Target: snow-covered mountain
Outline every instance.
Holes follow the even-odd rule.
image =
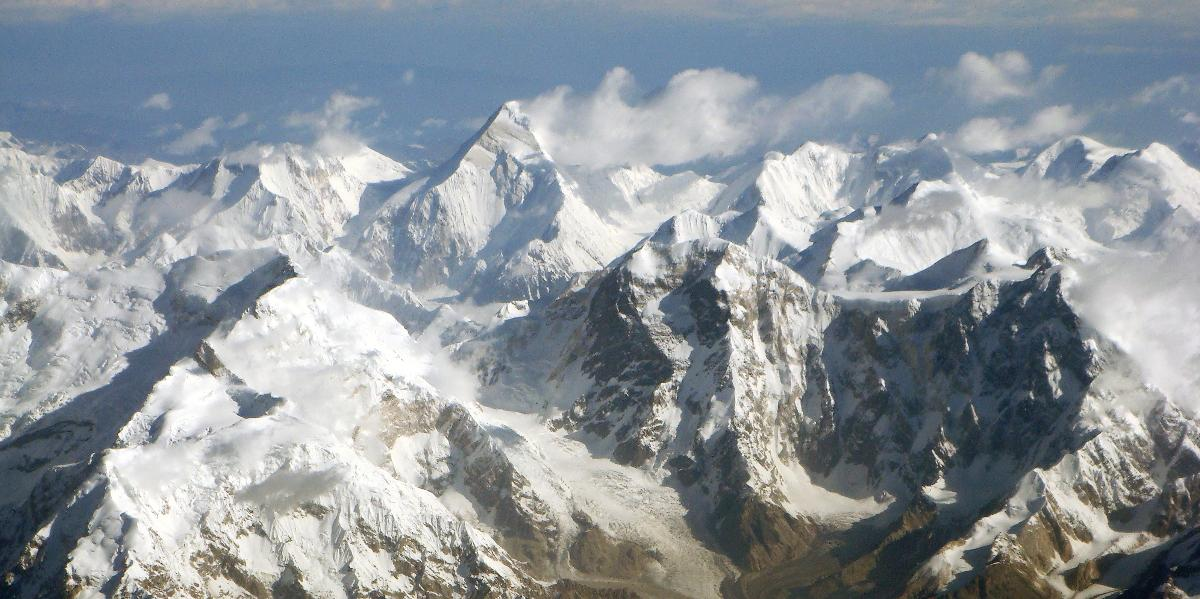
[[[542,148],[516,102],[503,105],[471,140],[450,160],[398,191],[370,214],[364,215],[355,252],[395,279],[409,281],[422,288],[442,286],[486,301],[544,297],[556,293],[578,273],[599,269],[637,238],[608,224],[579,196],[575,184],[558,168]]]
[[[721,173],[663,172],[639,163],[600,170],[556,163],[518,104],[508,103],[441,165],[418,169],[364,148],[334,156],[295,145],[255,146],[198,164],[122,164],[104,157],[45,153],[0,135],[0,478],[0,596],[623,597],[838,597],[1187,595],[1200,593],[1200,425],[1193,373],[1200,364],[1200,280],[1191,272],[1200,244],[1200,173],[1163,144],[1132,151],[1078,136],[1051,144],[1019,164],[981,164],[932,136],[856,150],[810,142]]]

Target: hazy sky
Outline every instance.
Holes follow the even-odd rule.
[[[980,2],[820,2],[674,0],[650,6],[634,1],[556,2],[534,0],[393,2],[90,0],[0,0],[0,128],[27,138],[78,143],[128,160],[152,156],[181,161],[237,149],[251,142],[362,140],[396,157],[443,156],[504,100],[521,99],[558,158],[600,165],[634,160],[670,164],[792,147],[808,137],[854,143],[875,135],[887,139],[939,132],[970,153],[1005,152],[1081,131],[1113,144],[1140,145],[1156,139],[1181,148],[1200,136],[1200,1]]]

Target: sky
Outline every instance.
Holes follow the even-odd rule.
[[[938,133],[967,153],[992,156],[1018,154],[1076,132],[1130,148],[1161,140],[1193,158],[1200,129],[1200,2],[1159,0],[1031,2],[992,0],[974,2],[715,0],[649,2],[518,0],[326,1],[0,0],[0,128],[25,139],[76,144],[129,162],[152,157],[181,162],[237,151],[252,143],[300,142],[335,150],[361,142],[400,159],[435,160],[447,156],[504,101],[518,100],[556,159],[596,167],[633,162],[670,165],[726,161],[769,150],[792,150],[807,138],[856,145]]]

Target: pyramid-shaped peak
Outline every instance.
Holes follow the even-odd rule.
[[[497,110],[493,119],[502,119],[520,124],[521,126],[528,127],[529,116],[523,112],[519,101],[511,100],[502,104]]]
[[[80,185],[103,186],[111,186],[115,185],[129,174],[130,169],[124,164],[103,156],[95,156],[79,176],[75,178],[75,182]]]
[[[119,175],[123,170],[127,168],[125,164],[119,162],[103,156],[96,156],[90,163],[85,172],[106,175]]]
[[[520,157],[543,153],[541,145],[532,130],[530,118],[522,111],[518,102],[510,101],[503,104],[489,119],[469,144],[470,148],[481,148],[493,154],[504,153]]]
[[[61,184],[70,184],[78,189],[100,186],[105,187],[113,185],[127,174],[128,166],[103,156],[95,156],[90,158],[71,162],[56,174],[56,181]]]

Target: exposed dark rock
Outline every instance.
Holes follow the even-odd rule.
[[[613,579],[628,580],[637,580],[646,575],[657,560],[654,553],[633,542],[613,539],[602,528],[593,525],[582,531],[571,545],[569,553],[571,565],[581,572]]]

